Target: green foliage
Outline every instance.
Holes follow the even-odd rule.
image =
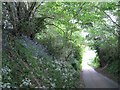
[[[96,58],[91,59],[89,63],[88,64],[93,67],[95,68],[99,68],[100,66],[100,60],[98,56],[94,57]]]
[[[4,83],[2,87],[7,84],[5,82],[9,83],[9,85],[5,87],[32,87],[38,87],[36,80],[37,79],[41,85],[41,88],[45,87],[54,88],[54,87],[61,88],[78,87],[80,75],[79,77],[79,71],[75,71],[70,62],[62,61],[59,59],[55,59],[51,58],[51,55],[47,55],[43,50],[42,53],[39,53],[40,51],[39,50],[45,49],[38,46],[35,49],[35,44],[32,45],[29,40],[25,40],[25,38],[18,39],[14,38],[14,43],[13,41],[6,47],[12,49],[12,50],[5,49],[3,56],[3,83]],[[36,58],[35,53],[39,52],[38,56]],[[11,57],[9,53],[13,53]],[[10,48],[10,47],[14,47],[15,48]],[[5,46],[4,48],[6,48]]]
[[[81,60],[82,59],[81,54],[81,48],[79,46],[75,46],[74,49],[74,58],[78,60]]]
[[[107,69],[108,71],[109,72],[115,75],[118,75],[120,71],[119,68],[119,61],[115,61],[111,63]]]
[[[116,3],[110,2],[112,3],[99,3],[102,10],[115,10],[116,8]]]
[[[37,87],[46,88],[44,87],[51,88],[74,88],[79,86],[79,82],[80,76],[79,76],[81,68],[82,57],[84,48],[83,46],[87,45],[96,50],[97,54],[96,58],[91,60],[93,62],[88,63],[96,68],[100,66],[104,67],[108,62],[109,66],[108,70],[116,74],[119,70],[117,65],[119,58],[117,58],[118,54],[117,53],[119,48],[117,46],[119,40],[118,35],[117,28],[113,21],[108,20],[111,18],[106,14],[117,15],[117,10],[116,3],[100,3],[78,2],[43,2],[38,8],[36,3],[20,3],[18,7],[16,7],[17,1],[8,5],[4,2],[3,14],[6,17],[3,17],[3,28],[4,34],[3,40],[5,40],[3,44],[3,65],[2,69],[3,73],[3,87]],[[87,32],[88,34],[85,39],[80,32]],[[9,30],[10,29],[6,26],[8,25],[14,28]],[[27,37],[35,38],[34,40],[31,40]],[[37,6],[37,10],[34,14],[34,11]],[[13,31],[15,35],[9,33]],[[25,7],[21,9],[20,5]],[[22,11],[21,12],[16,9],[18,8]],[[17,34],[21,34],[22,38]],[[5,21],[8,21],[8,23],[5,24]],[[11,9],[12,13],[8,11]],[[10,8],[7,11],[6,8]],[[24,35],[28,35],[25,38]],[[34,43],[37,42],[37,45]],[[112,13],[105,13],[110,12]],[[33,35],[33,37],[30,36]],[[23,17],[22,15],[23,12]]]

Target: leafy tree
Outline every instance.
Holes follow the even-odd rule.
[[[120,33],[119,27],[120,29],[119,22],[120,24],[119,17],[119,3],[115,2],[114,3],[110,2],[109,3],[105,2],[93,2],[95,3],[89,2],[3,2],[3,7],[2,11],[3,17],[2,23],[3,35],[3,47],[4,51],[3,58],[3,70],[9,71],[3,74],[3,79],[4,83],[9,82],[12,87],[57,87],[61,88],[72,87],[78,87],[79,81],[80,65],[82,61],[82,57],[85,46],[88,46],[95,50],[96,50],[97,55],[94,61],[94,66],[98,65],[104,69],[107,68],[111,72],[116,74],[120,72],[118,65],[114,65],[119,62],[120,50],[119,51],[120,45]],[[88,34],[84,38],[81,34],[85,32]],[[115,21],[114,18],[118,18]],[[27,82],[27,84],[23,82]],[[30,81],[32,84],[31,86]]]

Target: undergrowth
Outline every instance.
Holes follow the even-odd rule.
[[[2,70],[2,82],[0,83],[0,87],[5,88],[9,88],[11,87],[16,88],[21,87],[40,88],[68,88],[68,87],[72,88],[79,87],[80,83],[80,72],[78,69],[77,71],[72,67],[70,62],[65,61],[58,59],[54,59],[43,50],[44,48],[39,45],[37,45],[34,43],[33,45],[31,44],[29,39],[27,40],[24,39],[26,38],[12,38],[11,36],[11,39],[8,43],[4,43],[3,49],[2,64],[3,64],[2,67],[1,72]],[[32,40],[31,42],[33,43]]]

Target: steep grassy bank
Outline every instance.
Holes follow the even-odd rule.
[[[69,61],[65,61],[58,59],[53,59],[51,55],[48,55],[48,53],[45,47],[40,44],[38,44],[36,45],[35,41],[30,40],[27,36],[24,36],[19,38],[13,37],[10,35],[7,36],[9,37],[4,37],[3,42],[3,46],[2,67],[2,77],[1,87],[5,88],[16,87],[29,87],[33,88],[37,87],[42,88],[65,88],[69,87],[73,88],[77,87],[82,87],[82,86],[80,82],[80,70],[78,70],[76,71]]]

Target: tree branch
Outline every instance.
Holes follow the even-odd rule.
[[[63,31],[63,33],[65,33],[63,29],[52,23],[45,22],[47,26],[48,25],[52,25]]]
[[[95,6],[95,7],[104,13],[114,24],[120,28],[120,25],[113,20],[110,15],[109,15],[104,11],[99,8],[100,7]]]
[[[37,6],[33,12],[33,15],[34,17],[35,13],[37,10],[41,5],[44,1],[45,0],[41,1],[39,5]]]
[[[109,27],[104,23],[103,22],[104,26],[105,26],[109,29],[111,28]],[[112,33],[116,36],[118,35],[114,32]],[[108,31],[108,30],[107,29],[107,31]]]
[[[30,17],[32,13],[37,2],[32,2],[32,3],[28,9],[26,15],[26,20],[30,20]],[[28,3],[28,5],[29,5],[29,4]]]
[[[80,7],[78,11],[77,12],[77,16],[83,8],[83,7],[86,3],[85,1]]]
[[[82,8],[85,4],[87,2],[85,2],[81,5],[80,6],[80,7],[75,16],[73,17],[75,17],[79,14],[82,9]]]

